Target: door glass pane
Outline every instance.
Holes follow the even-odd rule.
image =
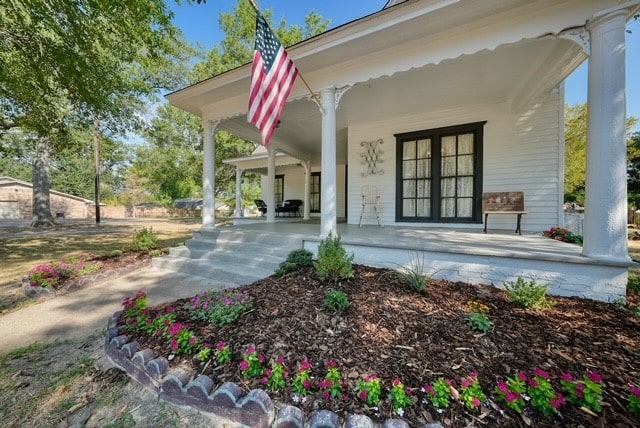
[[[413,180],[404,180],[403,183],[403,198],[413,198],[416,196],[415,192],[416,190],[415,181]]]
[[[457,157],[458,161],[458,175],[469,175],[473,174],[473,155],[464,155]]]
[[[417,160],[417,177],[420,178],[427,178],[431,177],[431,161],[432,160],[428,159]]]
[[[415,178],[416,176],[416,163],[415,159],[410,161],[404,161],[403,164],[403,178]]]
[[[456,202],[455,198],[444,198],[442,199],[441,200],[441,217],[448,218],[454,217],[455,215],[455,208],[456,204],[454,203]]]
[[[418,146],[417,158],[427,158],[431,156],[431,139],[427,139],[423,140],[420,140],[417,142]]]
[[[425,199],[418,199],[416,200],[417,206],[417,216],[420,217],[430,217],[431,215],[431,199],[427,198]]]
[[[417,180],[417,197],[422,198],[426,197],[430,197],[430,192],[431,180]]]
[[[473,134],[462,134],[458,136],[458,154],[473,154]]]
[[[457,185],[457,197],[473,197],[473,177],[462,177],[458,178]]]
[[[441,179],[441,197],[445,198],[448,197],[455,197],[456,195],[456,179],[454,178],[449,178],[445,179]]]
[[[416,200],[414,199],[404,199],[403,202],[403,212],[404,216],[409,217],[415,217],[416,211]]]
[[[457,210],[457,216],[460,217],[471,217],[472,215],[472,198],[460,198],[458,199]]]
[[[450,136],[446,137],[441,138],[441,155],[444,156],[449,156],[456,155],[456,136]]]
[[[455,155],[450,157],[443,157],[441,161],[441,175],[444,176],[455,176],[456,174],[456,159]]]
[[[415,159],[416,155],[416,142],[414,141],[405,141],[403,144],[403,160],[411,159]]]

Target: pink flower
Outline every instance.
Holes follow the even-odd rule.
[[[337,363],[335,361],[331,360],[325,364],[325,367],[328,369],[335,368],[337,367]]]
[[[465,389],[470,387],[474,385],[475,381],[474,379],[462,379],[461,384],[462,388]]]
[[[192,336],[189,341],[189,345],[193,346],[197,344],[197,340],[196,337]]]
[[[363,391],[361,391],[360,395],[359,393],[359,398],[363,401],[367,401],[368,396],[368,392],[365,390]]]
[[[179,334],[181,332],[182,328],[182,324],[180,323],[174,323],[169,327],[168,332],[170,335],[175,336]]]
[[[538,382],[534,379],[530,379],[529,382],[529,386],[533,388],[537,388],[539,386]]]
[[[175,312],[175,308],[172,306],[168,306],[166,309],[166,313],[169,314],[173,313]]]
[[[509,392],[509,388],[507,383],[503,382],[501,382],[497,385],[500,392],[505,393],[505,394]]]
[[[244,372],[248,370],[249,368],[249,363],[245,360],[244,360],[239,364],[240,369]]]
[[[272,373],[272,370],[271,369],[267,369],[265,374],[266,374],[267,377],[271,377]]]
[[[327,391],[326,390],[323,394],[324,401],[325,400],[330,400],[330,393]]]
[[[433,394],[435,391],[432,385],[428,384],[423,387],[425,392],[428,393]]]
[[[540,368],[536,368],[533,373],[535,377],[536,376],[542,378],[546,380],[550,380],[550,374],[542,369]]]
[[[580,383],[576,385],[576,391],[583,392],[584,392],[586,388],[585,385]]]
[[[230,306],[233,305],[233,301],[231,299],[227,298],[225,300],[225,304],[226,306]]]
[[[586,374],[591,381],[595,383],[602,383],[603,378],[602,377],[598,372],[592,371],[587,370]]]
[[[472,403],[474,407],[480,407],[481,403],[479,399],[477,398],[473,398]]]
[[[246,352],[247,355],[252,355],[256,353],[256,350],[254,346],[252,345],[251,345],[247,347]]]
[[[508,403],[511,403],[515,401],[520,398],[520,394],[510,391],[506,393],[505,398]]]
[[[407,389],[406,392],[407,396],[412,397],[414,395],[413,391],[412,391],[409,389]]]
[[[574,380],[573,376],[569,373],[564,373],[561,375],[561,379],[564,381],[568,382],[572,382]]]
[[[283,365],[285,364],[285,361],[283,357],[279,356],[276,360],[276,364]]]
[[[179,345],[176,339],[172,340],[171,347],[173,351],[177,351],[179,349]]]
[[[557,398],[553,399],[550,400],[551,405],[556,409],[559,409],[566,404],[566,399],[560,394],[558,394]]]
[[[518,371],[518,377],[521,381],[526,382],[528,379],[527,375],[524,372],[520,371],[519,373]]]
[[[453,380],[449,379],[447,379],[446,382],[450,387],[455,387],[455,382]]]
[[[300,368],[300,372],[311,370],[312,366],[310,362],[306,360],[304,361],[302,361],[299,366]]]
[[[635,397],[640,398],[640,387],[634,385],[630,385],[629,388],[630,393],[635,396]]]
[[[259,359],[260,363],[264,363],[266,360],[265,356],[261,354],[258,355],[258,361]]]
[[[217,343],[216,348],[218,352],[219,352],[223,351],[226,347],[226,344],[222,341],[221,341]]]
[[[379,378],[377,376],[373,375],[369,375],[364,378],[365,383],[366,382],[369,382],[379,380]]]
[[[267,377],[263,377],[261,380],[262,385],[263,384],[267,384],[268,383],[268,379]]]
[[[203,346],[205,349],[209,349],[211,348],[211,344],[207,342],[205,342],[204,341]]]
[[[305,380],[303,383],[303,387],[308,390],[310,390],[312,387],[312,382],[309,380]]]
[[[468,377],[473,379],[477,379],[478,375],[477,372],[470,372],[469,376]]]
[[[392,383],[394,387],[402,387],[403,385],[400,380],[399,378],[395,378]]]

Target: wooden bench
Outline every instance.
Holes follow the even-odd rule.
[[[517,226],[515,232],[521,235],[521,217],[528,213],[524,209],[524,192],[489,192],[482,195],[482,209],[484,216],[484,233],[487,233],[487,223],[489,214],[504,214],[517,215]]]

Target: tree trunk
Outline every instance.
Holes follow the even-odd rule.
[[[46,137],[39,137],[36,146],[36,153],[33,164],[33,188],[32,211],[32,220],[31,227],[49,227],[56,224],[51,212],[50,201],[50,193],[51,179],[50,175],[51,147],[50,140]]]

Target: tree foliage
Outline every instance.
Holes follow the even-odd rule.
[[[108,2],[97,0],[48,0],[7,0],[0,9],[0,121],[0,129],[4,130],[19,127],[35,141],[36,150],[33,163],[34,205],[34,225],[50,225],[53,221],[49,207],[50,163],[55,157],[55,149],[64,147],[71,129],[90,123],[96,116],[104,127],[116,131],[122,131],[131,127],[143,102],[159,88],[173,87],[180,84],[179,73],[174,73],[185,50],[179,33],[171,24],[170,15],[163,0],[129,0],[125,2]]]
[[[587,104],[578,104],[573,106],[565,105],[565,169],[564,173],[565,181],[565,202],[576,202],[584,206],[586,174],[587,119]],[[627,140],[628,182],[629,192],[633,191],[635,185],[640,191],[640,146],[637,142],[640,138],[640,132],[629,136]],[[638,123],[638,118],[630,117],[627,121],[627,133]]]

